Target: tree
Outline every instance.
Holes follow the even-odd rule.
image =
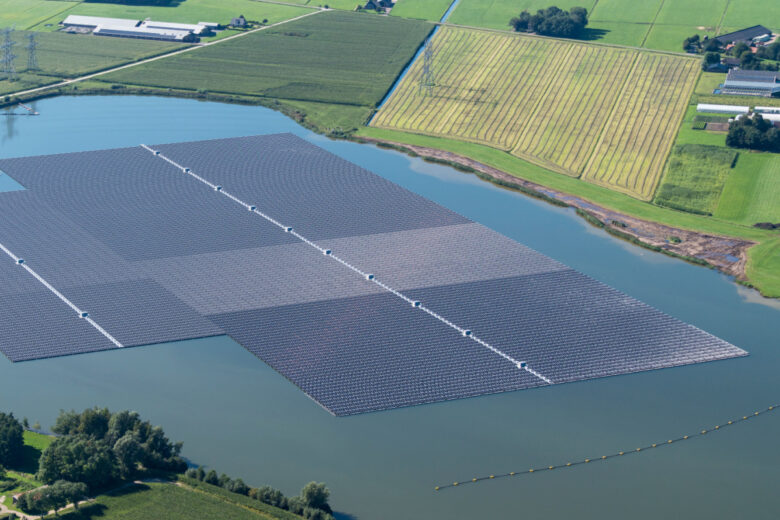
[[[24,447],[24,430],[20,422],[12,414],[7,414],[0,412],[0,465],[7,466],[13,465],[19,461]]]
[[[58,480],[66,480],[74,482],[84,482],[91,489],[105,486],[116,478],[117,472],[117,465],[111,448],[102,440],[97,440],[82,434],[69,436],[63,436],[56,439],[45,449],[40,458],[39,465],[38,479],[45,483],[52,483]]]
[[[711,65],[719,64],[721,59],[720,54],[715,52],[707,52],[704,57],[702,64],[702,70],[708,70]]]
[[[766,120],[759,114],[752,114],[752,117],[741,117],[730,124],[726,140],[727,146],[774,152],[780,152],[780,130],[774,127],[770,121]]]
[[[249,487],[244,483],[242,479],[238,478],[230,481],[226,488],[231,492],[243,495],[248,495]]]
[[[707,52],[719,52],[721,49],[721,45],[720,41],[715,38],[705,38],[704,49]]]
[[[82,483],[71,482],[60,480],[52,484],[26,493],[20,498],[19,505],[25,512],[36,514],[44,514],[53,509],[57,515],[58,510],[71,503],[78,509],[78,502],[84,499],[87,494],[87,486]]]
[[[133,433],[128,432],[124,435],[114,444],[113,451],[118,463],[120,476],[123,478],[129,478],[136,472],[138,463],[141,459],[143,450]]]
[[[205,476],[203,480],[206,483],[214,485],[219,485],[219,478],[215,470],[211,469]]]
[[[328,503],[330,493],[325,484],[323,483],[310,482],[303,487],[300,494],[300,498],[305,507],[309,507],[315,509],[319,509],[331,513],[332,511]]]

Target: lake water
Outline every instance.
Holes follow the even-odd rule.
[[[164,427],[173,439],[184,441],[186,457],[256,485],[269,484],[293,495],[309,480],[325,481],[332,491],[332,505],[347,518],[365,520],[522,518],[633,519],[778,518],[780,412],[687,442],[602,463],[487,482],[434,492],[436,484],[598,456],[692,433],[780,402],[779,307],[718,273],[631,246],[585,224],[574,213],[489,184],[458,171],[371,146],[325,139],[268,109],[171,99],[128,97],[55,98],[35,103],[41,117],[7,117],[0,128],[0,158],[289,131],[675,316],[744,348],[752,354],[745,358],[342,418],[332,417],[273,370],[228,338],[215,338],[16,364],[0,356],[0,408],[50,427],[59,409],[99,406],[133,409]]]

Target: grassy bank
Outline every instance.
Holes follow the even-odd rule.
[[[760,290],[765,296],[780,297],[780,246],[776,232],[757,229],[750,225],[731,222],[715,217],[709,217],[658,206],[616,192],[547,170],[506,153],[486,146],[447,139],[373,128],[362,128],[357,135],[447,151],[468,157],[520,178],[569,194],[578,196],[612,210],[629,214],[642,219],[675,227],[717,235],[737,237],[761,243],[750,250],[747,273],[751,285]]]
[[[240,502],[205,487],[192,488],[186,485],[178,485],[174,483],[157,483],[130,484],[121,489],[99,496],[88,504],[82,505],[78,511],[72,510],[59,514],[59,518],[66,520],[143,520],[154,519],[177,520],[299,520],[303,518],[285,511],[245,497],[247,503]],[[46,518],[56,518],[52,515]]]

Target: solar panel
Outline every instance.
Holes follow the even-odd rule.
[[[323,150],[292,134],[279,134],[270,136],[237,138],[151,146],[182,165],[188,167],[211,182],[217,183],[249,204],[254,204],[284,224],[292,226],[312,240],[317,240],[466,223],[467,219],[410,192],[368,171]]]
[[[24,184],[26,191],[0,193],[0,273],[0,349],[13,362],[114,348],[210,336],[227,333],[336,415],[344,415],[746,355],[744,351],[662,313],[534,251],[289,134],[1,160],[0,168]]]
[[[226,330],[232,338],[277,370],[335,415],[346,415],[539,386],[545,383],[518,368],[387,292],[382,294],[216,315],[211,318]]]

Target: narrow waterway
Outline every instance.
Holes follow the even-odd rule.
[[[332,417],[276,372],[228,338],[214,338],[17,364],[0,357],[0,408],[50,427],[59,410],[97,405],[133,409],[165,427],[172,438],[184,441],[186,457],[257,485],[270,484],[294,495],[309,480],[325,481],[333,492],[333,505],[345,520],[422,520],[510,518],[647,519],[671,518],[700,519],[727,518],[776,519],[780,456],[776,448],[780,425],[780,414],[771,414],[693,441],[614,461],[433,492],[434,484],[600,456],[701,430],[777,402],[780,396],[778,328],[780,308],[720,274],[629,245],[587,225],[572,212],[481,181],[471,175],[371,146],[325,139],[268,109],[173,99],[130,97],[64,97],[35,103],[42,116],[14,118],[13,127],[0,125],[0,158],[290,131],[413,191],[492,228],[677,317],[748,350],[750,357],[343,418]]]

